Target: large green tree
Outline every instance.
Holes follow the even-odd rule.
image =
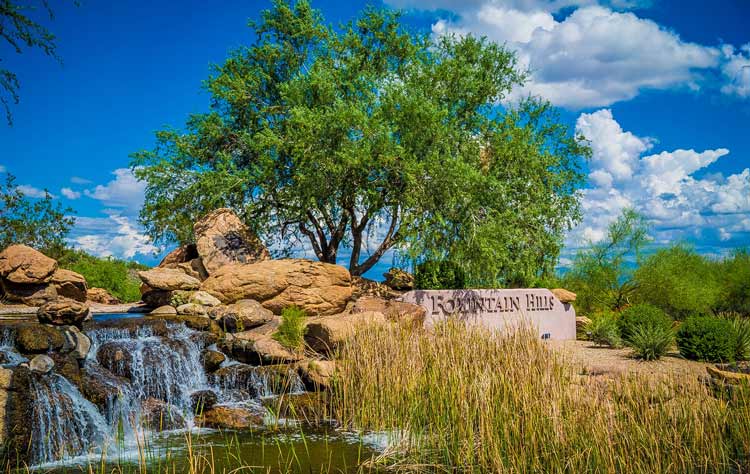
[[[74,218],[69,215],[73,212],[71,208],[63,208],[46,190],[43,198],[29,198],[16,186],[14,176],[7,174],[4,183],[0,183],[0,251],[12,244],[24,244],[32,247],[54,258],[61,256],[66,247],[65,239],[74,223]]]
[[[157,240],[189,242],[194,219],[217,206],[232,206],[264,239],[286,250],[305,243],[322,262],[336,262],[342,249],[349,251],[348,266],[354,276],[366,272],[388,251],[395,248],[410,258],[458,259],[471,272],[489,280],[517,281],[554,266],[563,232],[578,218],[578,187],[582,184],[581,161],[590,151],[560,121],[550,105],[532,98],[508,107],[499,106],[526,77],[517,67],[515,55],[501,46],[472,36],[434,39],[404,30],[397,12],[367,8],[356,21],[336,29],[325,24],[319,12],[304,1],[293,3],[277,0],[253,27],[256,35],[253,45],[236,50],[205,82],[211,97],[211,111],[190,117],[184,130],[167,129],[156,133],[156,148],[133,154],[134,173],[147,182],[146,201],[140,217],[149,234]]]

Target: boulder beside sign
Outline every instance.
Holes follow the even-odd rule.
[[[489,328],[508,331],[525,324],[530,324],[538,329],[541,338],[546,339],[567,340],[576,338],[575,310],[570,303],[562,303],[549,289],[483,289],[479,290],[415,290],[404,294],[401,300],[423,306],[426,311],[425,326],[431,326],[445,319],[454,318],[471,323],[481,324]]]

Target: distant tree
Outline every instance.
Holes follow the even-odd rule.
[[[409,33],[401,26],[399,13],[369,8],[354,22],[338,30],[324,24],[321,15],[305,1],[290,3],[278,0],[255,27],[256,42],[233,52],[223,65],[217,66],[205,84],[213,99],[210,113],[191,115],[185,131],[164,130],[157,133],[155,150],[134,153],[132,162],[136,175],[148,184],[141,221],[155,240],[189,242],[194,219],[220,205],[234,208],[267,242],[277,242],[287,251],[305,241],[320,261],[336,263],[341,248],[350,250],[348,266],[354,276],[367,272],[389,249],[398,249],[412,259],[457,260],[473,275],[482,274],[495,281],[528,275],[554,266],[563,233],[578,219],[579,197],[576,191],[584,182],[579,162],[589,154],[588,146],[575,138],[547,103],[529,99],[516,106],[497,106],[524,78],[513,53],[496,44],[471,37],[434,39]]]
[[[750,316],[750,252],[746,249],[739,249],[733,252],[731,256],[716,263],[717,268],[716,272],[722,287],[722,294],[716,304],[715,311],[736,312],[746,316]]]
[[[576,307],[584,314],[604,310],[619,310],[631,303],[639,284],[634,279],[635,271],[641,259],[641,250],[648,241],[648,227],[644,218],[632,209],[625,209],[619,218],[609,226],[607,236],[599,243],[591,243],[576,255],[572,267],[563,279],[563,284],[578,294]]]
[[[63,208],[45,189],[45,197],[38,199],[29,198],[16,186],[14,176],[7,174],[4,184],[0,184],[0,250],[12,244],[24,244],[34,248],[54,258],[58,258],[64,251],[66,246],[65,239],[74,223],[74,218],[68,215],[74,211],[69,208]]]
[[[29,49],[38,48],[46,55],[60,61],[56,53],[55,37],[47,28],[33,20],[31,16],[35,10],[44,10],[50,19],[54,19],[54,13],[47,0],[25,2],[16,0],[0,0],[0,37],[18,54],[22,53],[24,47]],[[11,104],[19,103],[19,93],[20,83],[16,74],[7,69],[0,67],[0,101],[5,111],[8,124],[12,126]],[[4,58],[0,58],[1,63]]]
[[[657,251],[644,260],[635,273],[638,299],[658,307],[674,318],[682,320],[693,314],[710,314],[719,301],[722,291],[721,283],[718,278],[716,264],[698,253],[692,248],[684,244],[677,244]]]

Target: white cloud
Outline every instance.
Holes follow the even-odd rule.
[[[98,218],[92,217],[77,217],[70,241],[74,246],[94,255],[102,257],[113,256],[118,258],[131,259],[138,255],[150,256],[162,251],[160,247],[154,245],[149,237],[141,233],[141,229],[126,216],[112,214],[107,217]]]
[[[656,243],[667,243],[681,239],[694,238],[714,239],[721,242],[730,241],[736,234],[750,232],[750,225],[743,227],[745,222],[750,223],[750,169],[725,177],[718,173],[695,177],[696,172],[703,170],[730,152],[724,148],[700,151],[681,149],[643,156],[653,145],[653,141],[622,130],[609,110],[600,110],[593,113],[580,115],[575,130],[589,138],[594,152],[590,165],[589,182],[591,187],[584,190],[582,203],[583,221],[567,238],[567,247],[574,249],[605,237],[608,225],[627,207],[633,207],[647,218],[653,226]]]
[[[47,190],[40,189],[30,185],[20,185],[16,187],[18,190],[27,196],[33,198],[44,198],[47,194]],[[50,196],[54,198],[56,197],[55,195],[50,193]]]
[[[91,184],[92,182],[91,180],[84,178],[76,176],[74,176],[70,178],[70,182],[74,184]]]
[[[722,67],[722,72],[725,78],[725,84],[722,88],[722,92],[729,95],[735,95],[744,98],[750,98],[750,42],[736,50],[732,45],[726,45],[722,47],[722,52],[725,58],[725,62]]]
[[[458,7],[459,18],[455,20],[439,20],[433,26],[433,32],[438,35],[449,33],[463,34],[470,32],[508,46],[517,51],[520,65],[529,69],[531,73],[530,81],[522,90],[516,91],[515,96],[520,97],[528,94],[541,95],[558,105],[574,108],[606,106],[619,101],[631,99],[645,89],[665,89],[679,87],[698,89],[702,80],[702,72],[719,66],[721,54],[719,49],[683,41],[678,35],[650,20],[641,18],[630,12],[620,12],[594,5],[580,7],[558,22],[552,15],[558,3],[532,2],[523,9],[504,3],[488,0],[480,5],[466,8]],[[585,2],[570,2],[578,5]]]
[[[75,200],[81,197],[81,193],[77,191],[75,191],[68,187],[63,187],[60,191],[63,196],[69,199],[74,200]]]
[[[99,201],[105,206],[119,210],[124,215],[134,217],[138,215],[144,201],[145,183],[137,180],[130,169],[126,168],[120,168],[111,172],[116,178],[105,185],[97,185],[95,188],[83,191],[86,196]]]
[[[0,173],[5,173],[6,171],[6,167],[2,165],[0,165]]]

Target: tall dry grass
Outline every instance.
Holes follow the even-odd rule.
[[[344,426],[356,429],[391,430],[402,437],[396,448],[379,460],[382,464],[407,470],[524,473],[530,472],[675,473],[698,472],[742,472],[750,469],[750,395],[748,390],[737,390],[732,397],[717,397],[697,379],[628,377],[612,378],[583,375],[531,332],[523,330],[504,338],[481,329],[448,323],[426,334],[395,326],[359,332],[338,356],[340,375],[331,397],[332,410]]]

